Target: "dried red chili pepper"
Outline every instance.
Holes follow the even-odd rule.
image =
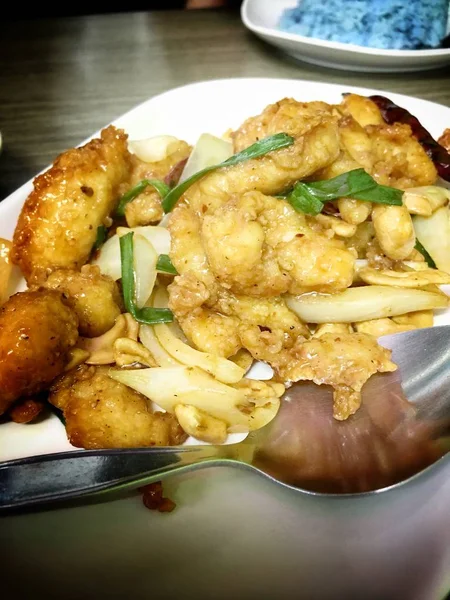
[[[412,132],[434,164],[441,178],[450,182],[450,155],[444,147],[440,145],[422,125],[419,120],[405,109],[397,105],[389,99],[378,95],[368,96],[379,108],[384,120],[389,124],[398,123],[408,124],[411,128]]]

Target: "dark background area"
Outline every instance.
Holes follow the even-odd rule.
[[[147,2],[135,0],[130,2],[102,3],[94,0],[93,2],[61,3],[36,3],[23,6],[19,3],[16,5],[12,2],[2,8],[2,20],[26,20],[39,18],[54,17],[74,16],[96,14],[119,13],[135,11],[146,11],[177,10],[184,9],[187,3],[186,0],[148,0]],[[224,5],[228,8],[239,8],[242,2],[241,0],[224,0]]]

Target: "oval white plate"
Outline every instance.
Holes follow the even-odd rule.
[[[245,26],[267,42],[281,49],[290,55],[307,62],[322,66],[355,71],[394,72],[418,71],[442,67],[450,62],[450,49],[416,50],[384,50],[316,39],[277,30],[277,24],[283,11],[288,8],[293,8],[298,4],[297,0],[244,0],[241,10],[242,20]]]
[[[173,514],[163,515],[145,510],[139,497],[97,505],[3,519],[0,529],[3,587],[15,599],[38,597],[56,598],[62,594],[68,600],[189,598],[214,600],[296,598],[314,600],[368,597],[389,600],[400,598],[442,598],[450,583],[450,475],[438,471],[393,495],[389,493],[352,500],[307,497],[279,487],[253,474],[222,467],[170,478],[165,489],[178,505]],[[150,99],[115,121],[135,139],[162,134],[176,135],[192,143],[204,131],[219,135],[283,96],[338,103],[343,92],[353,91],[366,95],[376,90],[294,80],[260,79],[233,79],[191,84]],[[68,447],[64,429],[55,417],[35,425],[0,424],[0,459],[57,451]],[[391,99],[413,112],[436,137],[450,121],[450,109],[440,105],[384,91]],[[11,237],[18,213],[33,184],[28,182],[0,204],[0,237]]]

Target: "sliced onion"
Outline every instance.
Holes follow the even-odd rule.
[[[141,325],[139,336],[142,343],[152,354],[157,362],[162,367],[169,367],[182,366],[181,363],[174,359],[160,344],[155,334],[153,326]]]
[[[155,334],[159,343],[172,357],[186,366],[199,367],[216,378],[220,381],[226,383],[236,383],[242,379],[245,374],[245,370],[233,362],[220,356],[197,350],[182,341],[178,336],[176,326],[172,327],[166,324],[159,324],[153,326]],[[168,305],[165,291],[160,288],[155,293],[153,304],[155,308],[164,308]]]
[[[134,245],[134,259],[135,281],[135,301],[138,308],[142,308],[148,301],[152,293],[156,280],[157,273],[156,268],[158,257],[157,253],[150,242],[145,238],[139,234],[135,234],[133,239]]]
[[[224,161],[233,154],[233,147],[232,143],[212,135],[205,133],[200,136],[184,168],[179,181],[180,184],[189,177],[207,167],[215,165]]]
[[[118,235],[114,235],[104,243],[95,259],[91,263],[99,267],[102,274],[110,277],[115,281],[121,278],[121,265],[120,244]]]
[[[144,237],[152,244],[158,255],[163,254],[169,254],[171,246],[171,239],[170,234],[167,228],[159,226],[143,226],[141,227],[132,228],[118,227],[117,230],[117,234],[121,236],[132,231],[136,234],[142,235]]]
[[[133,239],[134,248],[135,290],[135,298],[138,308],[142,308],[150,297],[155,283],[157,274],[156,267],[158,258],[158,254],[149,240],[136,232]],[[109,276],[115,281],[121,278],[120,234],[116,234],[109,239],[103,246],[93,263],[99,267],[102,274]],[[124,228],[120,228],[123,235],[129,231]]]
[[[450,274],[450,214],[447,206],[443,206],[437,210],[431,217],[414,216],[413,221],[416,237],[435,262],[437,268]]]
[[[291,296],[285,296],[287,306],[304,321],[308,323],[350,323],[400,315],[414,311],[438,308],[444,308],[448,306],[448,298],[444,295],[423,290],[399,288],[376,285],[350,288],[341,293],[333,294],[310,293],[295,297]]]
[[[148,163],[158,162],[165,159],[176,150],[179,144],[179,140],[175,137],[166,135],[162,135],[145,139],[130,141],[128,145],[131,152],[133,153],[141,160]]]
[[[201,369],[196,367],[179,367],[177,368],[154,368],[124,371],[118,370],[112,370],[108,373],[112,378],[140,392],[168,412],[174,413],[177,405],[181,404],[193,406],[218,419],[225,421],[228,427],[235,431],[249,431],[261,428],[273,419],[278,411],[281,402],[275,395],[266,401],[264,405],[259,406],[246,396],[243,390],[234,388],[218,381]]]

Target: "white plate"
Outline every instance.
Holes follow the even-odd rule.
[[[281,31],[276,27],[283,11],[288,8],[293,8],[298,4],[297,0],[244,0],[241,10],[242,19],[245,26],[267,42],[281,49],[290,55],[307,62],[323,66],[356,71],[393,72],[419,71],[446,66],[450,61],[450,49],[416,50],[384,50],[316,39]]]
[[[33,597],[64,598],[68,600],[111,598],[115,599],[182,598],[225,600],[235,597],[247,600],[273,598],[303,598],[307,600],[361,598],[362,589],[367,600],[403,598],[439,600],[450,586],[450,473],[435,470],[393,495],[389,492],[355,500],[307,497],[279,487],[251,473],[222,467],[169,478],[166,490],[179,506],[170,516],[146,511],[138,497],[105,504],[2,519],[0,530],[0,554],[2,558],[2,587],[14,600]],[[204,131],[219,135],[283,96],[337,103],[347,90],[370,95],[374,90],[301,81],[265,79],[232,79],[187,85],[153,98],[118,119],[115,124],[125,128],[132,138],[169,133],[193,142]],[[67,446],[63,426],[54,418],[35,425],[1,424],[0,429],[0,459],[58,450]],[[385,91],[390,98],[412,111],[436,137],[450,121],[450,108]],[[19,210],[32,186],[29,181],[0,204],[0,236],[11,237]]]

